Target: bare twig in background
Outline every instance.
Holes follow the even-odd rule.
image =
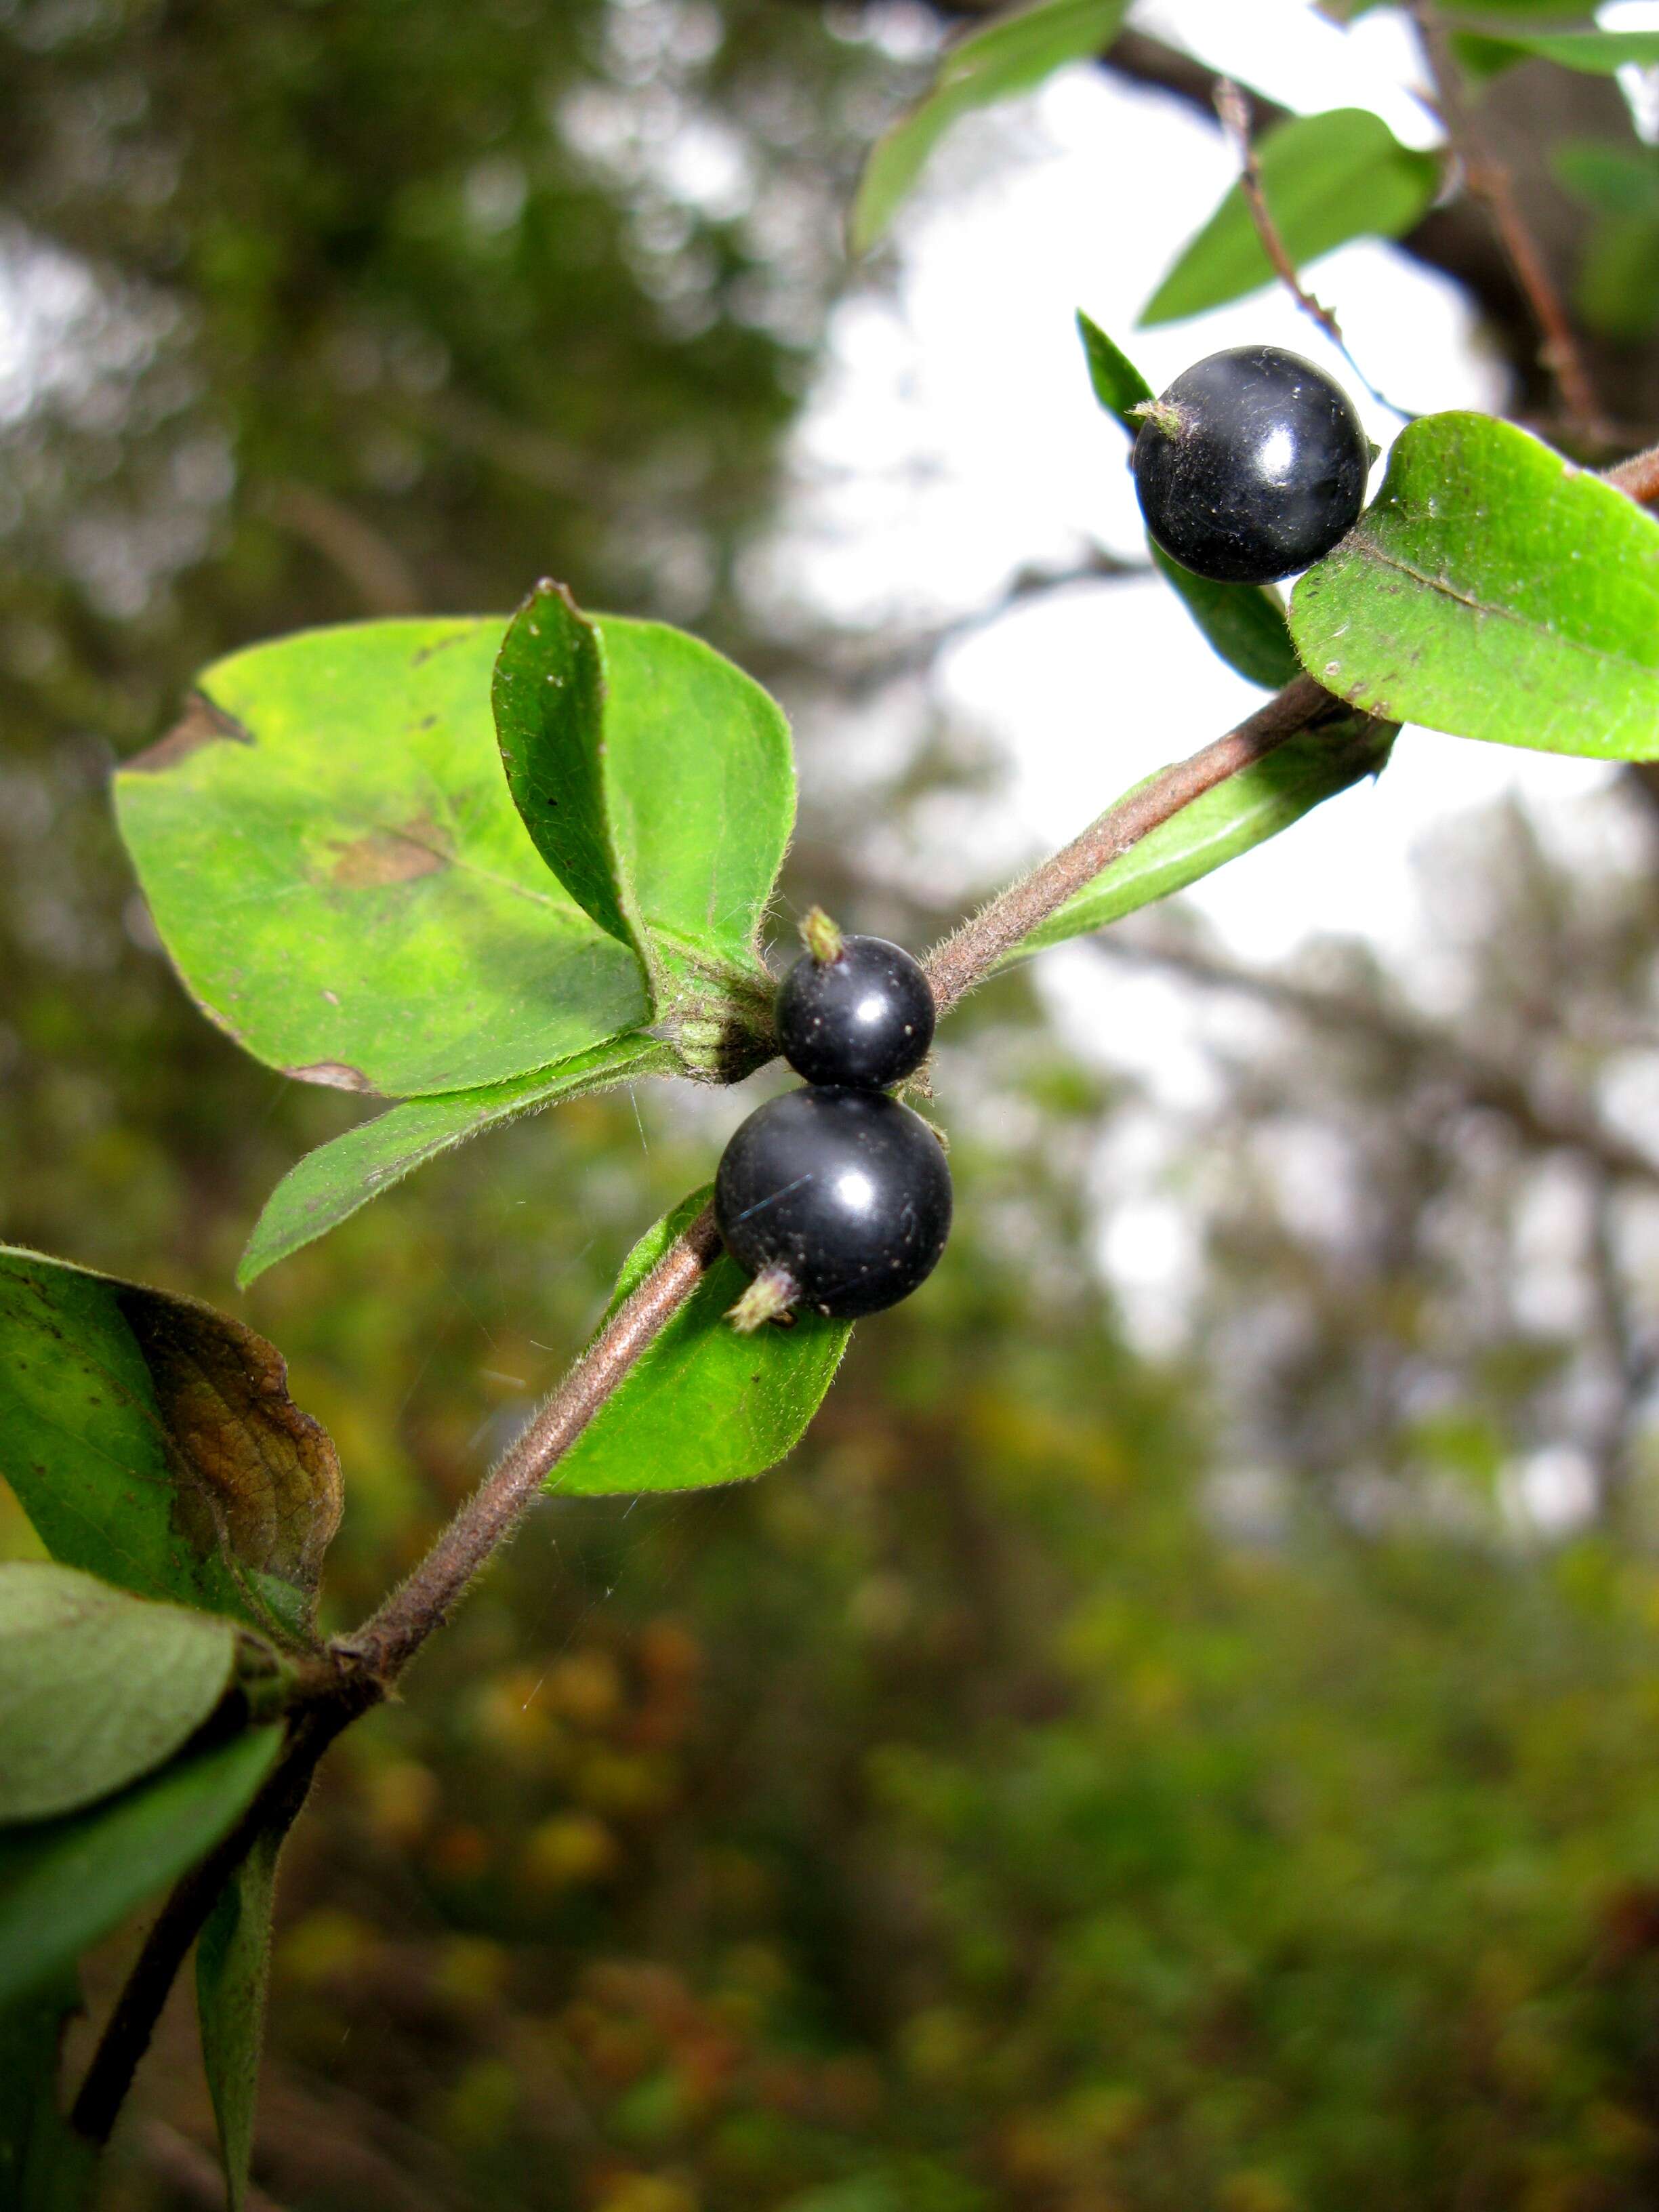
[[[1556,289],[1542,253],[1523,216],[1507,169],[1485,150],[1462,89],[1446,31],[1430,0],[1410,0],[1409,10],[1435,88],[1437,105],[1451,146],[1462,162],[1469,191],[1486,205],[1516,277],[1528,299],[1544,342],[1540,356],[1557,382],[1570,422],[1588,439],[1607,446],[1619,441],[1603,410],[1577,332]]]
[[[1607,1177],[1659,1189],[1659,1158],[1630,1144],[1581,1102],[1540,1098],[1528,1074],[1471,1048],[1451,1033],[1370,1000],[1319,988],[1244,965],[1202,949],[1119,935],[1091,939],[1099,951],[1114,958],[1166,968],[1207,988],[1247,995],[1323,1028],[1373,1037],[1450,1082],[1465,1104],[1500,1115],[1534,1149],[1576,1151]]]
[[[278,526],[324,556],[355,588],[369,614],[403,615],[421,611],[425,599],[412,569],[395,546],[379,531],[336,498],[312,486],[289,481],[275,488],[266,501],[270,517]]]

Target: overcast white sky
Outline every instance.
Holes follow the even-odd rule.
[[[844,617],[949,614],[992,600],[1012,571],[1036,559],[1062,563],[1091,537],[1127,553],[1141,544],[1121,435],[1093,404],[1072,327],[1079,305],[1124,343],[1158,389],[1190,362],[1222,346],[1265,338],[1319,358],[1352,388],[1352,375],[1319,331],[1277,290],[1171,328],[1137,334],[1134,318],[1176,248],[1207,216],[1233,174],[1218,133],[1170,102],[1133,91],[1086,64],[1064,72],[1033,98],[957,127],[896,228],[897,287],[871,286],[839,308],[831,356],[800,436],[806,492],[792,520],[787,560],[799,586]],[[939,677],[952,703],[1006,750],[1012,833],[1036,851],[1063,841],[1126,785],[1224,730],[1261,697],[1204,649],[1168,587],[1153,580],[1085,586],[1022,608],[949,652]],[[1606,783],[1607,769],[1407,730],[1384,778],[1329,804],[1285,837],[1230,866],[1192,894],[1245,954],[1272,957],[1311,932],[1360,931],[1403,950],[1416,912],[1407,860],[1427,828],[1449,814],[1517,790],[1547,810]],[[1437,127],[1412,94],[1415,56],[1401,18],[1384,9],[1343,33],[1297,0],[1145,0],[1133,16],[1298,109],[1367,105],[1412,143],[1434,143]],[[1315,289],[1336,312],[1372,383],[1414,411],[1498,404],[1502,380],[1479,353],[1456,290],[1381,246],[1358,245],[1319,264]],[[1356,390],[1373,437],[1386,447],[1399,422]],[[1620,27],[1659,19],[1653,0],[1624,0]]]

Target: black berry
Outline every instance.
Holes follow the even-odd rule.
[[[734,1133],[720,1161],[715,1185],[715,1214],[721,1237],[732,1257],[750,1274],[780,1282],[780,1304],[797,1299],[826,1315],[848,1318],[883,1310],[914,1291],[933,1270],[944,1248],[952,1218],[951,1181],[942,1146],[929,1126],[887,1095],[846,1088],[807,1087],[786,1093],[756,1109]]]
[[[1262,584],[1302,570],[1329,551],[1356,522],[1364,501],[1370,450],[1358,416],[1346,392],[1318,368],[1283,349],[1259,346],[1219,351],[1186,370],[1146,411],[1132,453],[1136,489],[1148,531],[1161,550],[1200,576],[1221,582]]]
[[[935,1019],[934,1001],[920,964],[902,947],[873,936],[839,936],[839,951],[823,960],[808,951],[787,975],[775,994],[775,1018],[781,1049],[791,1066],[811,1083],[879,1091],[897,1083],[920,1066],[932,1045]]]

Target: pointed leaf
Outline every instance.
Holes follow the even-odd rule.
[[[760,687],[702,641],[661,623],[583,617],[562,587],[544,581],[514,617],[496,662],[493,695],[501,750],[513,796],[548,866],[603,927],[635,947],[651,980],[658,1016],[719,1021],[723,983],[764,1007],[773,988],[758,958],[758,931],[793,826],[794,776],[788,727],[781,710]]]
[[[1490,76],[1507,63],[1538,58],[1582,73],[1613,76],[1624,67],[1659,67],[1659,31],[1585,31],[1523,32],[1505,25],[1499,34],[1489,35],[1474,26],[1460,32],[1455,41],[1461,59],[1468,48],[1474,50],[1477,76]]]
[[[124,767],[115,781],[118,819],[162,938],[185,981],[208,1012],[255,1056],[304,1079],[396,1096],[449,1091],[504,1080],[581,1052],[647,1018],[646,994],[635,959],[588,919],[546,868],[519,819],[501,775],[489,713],[490,672],[504,624],[498,618],[387,622],[307,632],[234,654],[205,672],[200,696],[170,737]]]
[[[1385,767],[1395,732],[1357,715],[1287,740],[1266,757],[1200,797],[1121,855],[1027,937],[1000,964],[1010,965],[1045,947],[1097,929],[1183,889],[1287,828],[1321,802]]]
[[[277,1185],[258,1220],[237,1272],[238,1285],[244,1288],[270,1267],[328,1232],[417,1167],[505,1121],[562,1101],[649,1076],[674,1073],[679,1065],[669,1047],[638,1034],[617,1037],[574,1059],[505,1084],[398,1103],[305,1156]]]
[[[81,1571],[46,1562],[0,1564],[0,1824],[49,1818],[106,1796],[170,1758],[214,1710],[231,1682],[236,1656],[237,1632],[225,1616],[141,1600]]]
[[[1291,641],[1283,598],[1273,586],[1221,584],[1194,574],[1148,539],[1152,561],[1184,603],[1196,625],[1221,659],[1249,681],[1272,691],[1284,687],[1300,672]]]
[[[1659,524],[1627,497],[1513,426],[1479,415],[1451,412],[1413,423],[1396,442],[1379,495],[1351,535],[1296,586],[1290,623],[1305,668],[1332,691],[1390,720],[1415,721],[1462,736],[1611,760],[1659,757]]]
[[[673,1317],[550,1476],[546,1487],[557,1494],[598,1495],[669,1492],[727,1483],[757,1476],[787,1455],[803,1434],[835,1375],[852,1325],[804,1312],[787,1330],[769,1327],[741,1337],[723,1317],[746,1287],[748,1277],[722,1252],[680,1311]],[[693,1194],[646,1234],[625,1261],[606,1315],[616,1310],[707,1203],[707,1188]]]
[[[69,2019],[82,2008],[77,1978],[70,1966],[38,1991],[0,2008],[0,2203],[10,2212],[79,2212],[89,2197],[98,2156],[94,2146],[71,2129],[58,2103],[58,2088],[63,2035]]]
[[[144,1596],[202,1607],[303,1640],[323,1558],[340,1512],[338,1461],[326,1433],[290,1401],[283,1359],[262,1336],[198,1301],[130,1284],[17,1249],[0,1246],[0,1469],[53,1557]]]
[[[866,165],[848,228],[853,252],[866,252],[884,232],[941,138],[963,114],[1034,89],[1062,66],[1102,54],[1115,37],[1127,12],[1128,0],[1041,0],[963,39],[945,52],[929,95],[878,141]]]
[[[0,2005],[41,1988],[65,1972],[82,1951],[200,1859],[235,1824],[275,1763],[283,1737],[281,1728],[254,1729],[182,1759],[116,1796],[60,1820],[0,1832]]]
[[[1182,600],[1195,623],[1218,656],[1248,680],[1271,690],[1279,689],[1297,673],[1299,665],[1290,637],[1282,599],[1273,587],[1218,584],[1194,574],[1148,539],[1154,563]],[[1115,417],[1133,441],[1140,424],[1133,410],[1154,395],[1143,375],[1109,337],[1081,311],[1076,318],[1094,392],[1103,408]]]
[[[204,2066],[219,2131],[229,2212],[241,2212],[248,2185],[269,1970],[276,1874],[283,1837],[267,1833],[260,1836],[214,1907],[197,1947],[197,1994]]]
[[[1080,310],[1075,315],[1093,390],[1101,407],[1115,416],[1132,441],[1139,433],[1139,422],[1132,410],[1155,396],[1147,380],[1103,329]]]
[[[1358,236],[1397,237],[1411,228],[1432,202],[1438,188],[1441,167],[1437,156],[1404,148],[1380,117],[1367,109],[1342,109],[1284,122],[1262,138],[1257,149],[1267,204],[1291,260],[1300,267]],[[1273,283],[1275,272],[1259,237],[1241,187],[1235,184],[1205,226],[1182,252],[1139,317],[1143,327],[1188,318]]]

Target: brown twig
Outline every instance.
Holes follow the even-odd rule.
[[[1500,1115],[1527,1144],[1541,1152],[1568,1150],[1580,1153],[1602,1176],[1659,1188],[1659,1157],[1630,1143],[1604,1122],[1589,1104],[1559,1098],[1544,1099],[1526,1072],[1470,1046],[1457,1036],[1388,1006],[1252,968],[1194,946],[1118,937],[1097,939],[1098,950],[1114,958],[1164,968],[1208,988],[1246,995],[1322,1029],[1369,1036],[1451,1084],[1462,1103]]]
[[[397,1676],[434,1628],[446,1620],[477,1572],[518,1527],[551,1469],[611,1395],[638,1358],[694,1291],[720,1249],[711,1205],[703,1209],[606,1324],[410,1577],[362,1627],[335,1647],[348,1661],[388,1681]]]
[[[1603,410],[1577,336],[1518,201],[1508,169],[1486,149],[1465,96],[1446,30],[1430,0],[1409,0],[1409,9],[1434,88],[1438,111],[1471,193],[1486,206],[1516,278],[1529,303],[1543,341],[1540,356],[1556,381],[1568,419],[1584,437],[1605,445],[1617,441]]]
[[[1605,471],[1606,479],[1641,505],[1659,502],[1659,446],[1655,446],[1630,458]]]
[[[1310,318],[1339,349],[1348,366],[1376,401],[1407,422],[1415,418],[1389,399],[1370,381],[1349,347],[1334,313],[1321,302],[1302,282],[1268,205],[1261,169],[1252,134],[1252,109],[1239,85],[1224,76],[1215,83],[1214,101],[1218,118],[1239,164],[1239,185],[1255,229],[1275,274],[1300,310]]]
[[[691,1296],[721,1248],[711,1207],[705,1207],[614,1314],[415,1570],[362,1627],[330,1645],[331,1668],[320,1669],[295,1710],[289,1741],[277,1765],[231,1833],[177,1885],[155,1923],[104,2033],[74,2107],[74,2124],[94,2142],[106,2141],[177,1972],[219,1894],[260,1835],[284,1832],[300,1810],[320,1756],[345,1726],[384,1698],[430,1634],[449,1617],[479,1571],[518,1528],[548,1476],[670,1320]],[[1170,766],[1104,813],[1080,837],[1011,888],[933,951],[926,969],[940,1011],[952,1006],[1039,923],[1113,860],[1202,794],[1268,754],[1291,736],[1350,709],[1306,675],[1298,677],[1243,724],[1184,762]]]
[[[1302,674],[1237,727],[1182,762],[1171,766],[1107,810],[1073,843],[1000,895],[930,954],[924,966],[939,1012],[943,1013],[989,973],[1008,951],[1114,860],[1200,796],[1261,758],[1286,739],[1331,714],[1351,711],[1310,678]]]

